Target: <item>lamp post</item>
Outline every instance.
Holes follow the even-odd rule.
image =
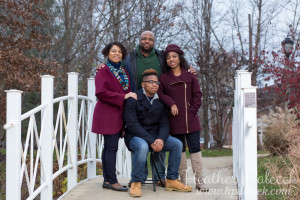
[[[286,57],[285,67],[288,67],[289,68],[291,63],[289,59],[289,56],[292,54],[294,42],[288,35],[282,42],[281,44],[285,55]],[[288,110],[288,105],[290,102],[290,100],[286,101],[285,100],[284,109],[287,114]],[[287,95],[290,95],[290,84],[287,89],[288,91],[287,90]]]
[[[294,42],[291,38],[287,36],[282,42],[281,44],[282,44],[283,49],[285,56],[286,54],[286,56],[288,60],[291,53],[292,53]]]

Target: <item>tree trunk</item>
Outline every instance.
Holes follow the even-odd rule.
[[[204,35],[205,33],[204,42],[204,63],[205,71],[208,72],[210,67],[209,65],[210,59],[210,36],[211,34],[210,29],[211,23],[210,25],[211,9],[211,4],[210,0],[204,0],[203,5],[203,10],[204,30]],[[205,141],[205,148],[209,147],[208,146],[207,142],[209,141],[209,135],[210,131],[209,124],[209,94],[210,96],[209,89],[209,82],[207,77],[206,76],[204,82],[201,83],[204,84],[203,91],[203,108],[202,106],[203,112],[203,121],[204,119],[203,129]],[[208,73],[205,74],[208,75]]]

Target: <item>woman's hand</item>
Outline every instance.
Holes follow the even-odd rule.
[[[197,73],[196,69],[191,66],[190,66],[188,70],[188,72],[189,72],[196,76],[197,74]]]
[[[125,99],[127,99],[131,97],[135,99],[136,100],[137,100],[137,96],[136,93],[132,92],[130,92],[126,94],[124,98]]]
[[[171,112],[173,116],[179,115],[178,114],[178,109],[176,105],[177,104],[175,104],[171,106]]]

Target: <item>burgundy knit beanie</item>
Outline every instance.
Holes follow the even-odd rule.
[[[184,53],[180,48],[178,45],[174,44],[169,44],[166,48],[164,52],[164,54],[168,54],[170,52],[175,52],[179,54],[184,55]]]

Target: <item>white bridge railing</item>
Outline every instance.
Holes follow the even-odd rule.
[[[92,119],[95,103],[95,87],[94,79],[88,79],[88,96],[84,96],[78,95],[78,74],[71,71],[68,75],[68,96],[64,96],[53,99],[53,93],[54,77],[49,75],[42,76],[41,99],[41,105],[24,114],[21,114],[21,97],[22,91],[16,90],[7,90],[7,124],[3,127],[7,130],[6,139],[6,200],[34,199],[39,196],[41,200],[49,200],[53,199],[53,180],[63,173],[67,171],[67,185],[68,191],[63,195],[59,199],[79,184],[85,181],[96,177],[96,162],[102,162],[101,158],[103,146],[103,141],[102,136],[91,132]],[[117,156],[117,171],[118,177],[129,177],[131,169],[131,157],[122,138],[119,142],[119,146]],[[87,163],[87,178],[78,183],[78,166]],[[24,188],[28,191],[26,197],[24,195]],[[24,131],[22,127],[28,127]],[[27,135],[23,139],[22,135]],[[56,172],[53,166],[56,166]]]
[[[256,91],[257,87],[251,86],[251,72],[243,70],[239,70],[236,72],[235,83],[234,102],[233,113],[233,117],[232,130],[233,134],[232,138],[233,152],[233,173],[238,182],[239,200],[257,200],[257,131],[257,98]]]

